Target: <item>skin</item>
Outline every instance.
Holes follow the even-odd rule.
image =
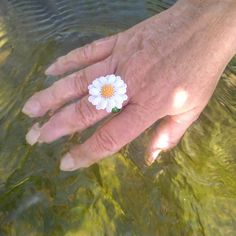
[[[49,111],[56,111],[47,122],[40,127],[36,123],[27,134],[27,140],[31,145],[37,142],[50,143],[66,135],[72,134],[83,130],[109,115],[106,111],[96,110],[94,106],[88,102],[88,86],[95,78],[103,75],[112,74],[120,75],[127,85],[128,100],[120,113],[107,121],[87,140],[82,144],[73,147],[62,159],[60,169],[66,171],[70,171],[89,166],[118,151],[125,145],[133,140],[159,119],[162,119],[154,134],[147,151],[146,162],[151,165],[160,152],[175,146],[192,123],[197,119],[212,95],[220,77],[227,64],[236,52],[236,6],[235,1],[199,0],[179,0],[173,7],[125,31],[111,37],[99,40],[75,50],[60,58],[46,70],[46,75],[62,75],[67,72],[83,67],[85,68],[61,79],[48,88],[34,94],[26,103],[23,109],[24,113],[33,118],[43,116]],[[69,105],[65,104],[75,99],[81,99]],[[65,106],[57,112],[56,109]]]

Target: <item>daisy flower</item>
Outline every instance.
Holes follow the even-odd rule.
[[[102,76],[96,79],[88,86],[89,92],[89,96],[88,100],[95,106],[97,110],[101,110],[101,109],[105,110],[109,113],[113,111],[120,110],[122,107],[123,102],[129,98],[126,94],[126,92],[127,86],[120,76],[110,75],[106,75],[108,76]]]

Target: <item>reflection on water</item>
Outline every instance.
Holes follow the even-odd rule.
[[[114,156],[85,170],[81,170],[74,173],[61,173],[58,168],[59,159],[62,152],[75,142],[83,141],[94,129],[90,129],[80,135],[63,139],[51,144],[32,147],[26,145],[24,137],[28,127],[32,126],[32,121],[19,112],[28,97],[36,91],[48,86],[57,79],[45,77],[43,73],[45,67],[59,55],[93,40],[122,30],[168,7],[172,1],[144,0],[115,1],[103,0],[99,1],[91,0],[21,0],[1,0],[0,5],[0,204],[0,235],[202,235],[235,235],[236,229],[236,131],[236,60],[233,60],[226,70],[210,103],[201,116],[199,121],[195,123],[187,133],[181,143],[173,150],[162,154],[158,162],[150,168],[143,167],[143,154],[149,138],[150,130],[147,131],[130,145]]]

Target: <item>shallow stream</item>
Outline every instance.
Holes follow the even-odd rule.
[[[199,119],[188,131],[178,146],[170,151],[163,153],[158,161],[149,169],[143,165],[143,155],[151,132],[146,132],[132,143],[113,156],[89,168],[71,173],[60,172],[58,167],[61,154],[74,143],[82,141],[91,134],[93,128],[73,137],[67,137],[49,145],[39,145],[31,147],[25,143],[25,133],[34,122],[21,113],[21,109],[27,98],[37,91],[48,86],[58,79],[44,76],[44,70],[55,58],[75,48],[102,37],[124,30],[138,22],[169,7],[174,2],[170,0],[125,0],[0,0],[0,235],[15,236],[36,236],[47,235],[51,236],[98,235],[183,236],[203,236],[232,236],[236,235],[236,62],[235,58],[225,71],[209,104]]]

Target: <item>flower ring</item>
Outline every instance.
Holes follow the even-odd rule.
[[[89,92],[89,96],[88,100],[95,106],[97,110],[101,110],[101,109],[105,110],[109,113],[111,112],[115,113],[120,111],[122,107],[123,102],[129,98],[127,97],[126,92],[127,86],[120,76],[117,76],[113,74],[112,75],[102,76],[98,78],[97,78],[88,86]]]

